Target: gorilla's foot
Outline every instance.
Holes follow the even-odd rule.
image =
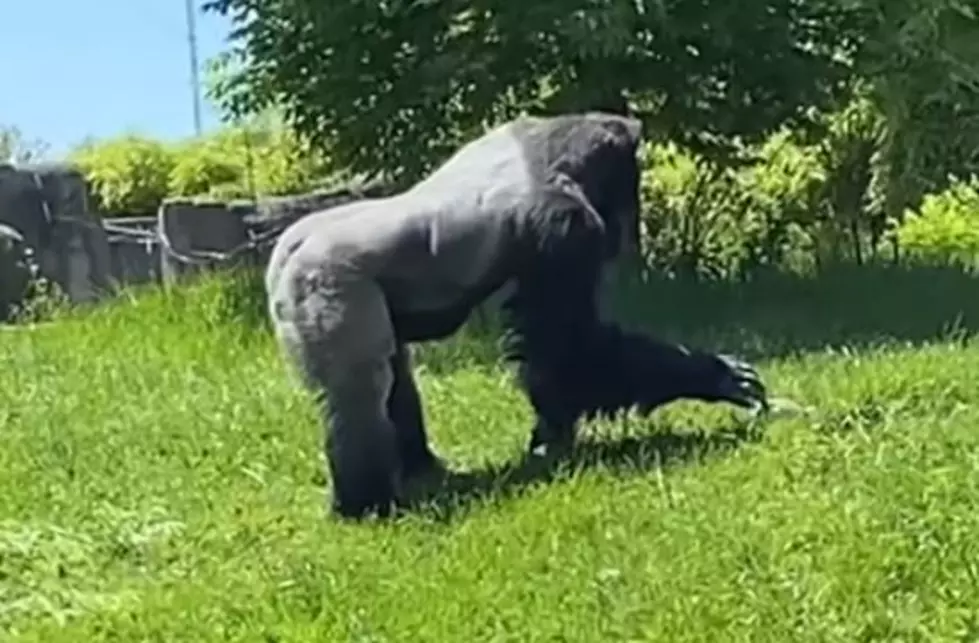
[[[428,498],[444,487],[446,483],[452,479],[453,472],[442,459],[432,456],[425,465],[420,464],[413,469],[411,474],[404,477],[404,493],[402,500],[406,507],[414,505],[419,501]]]
[[[353,498],[348,494],[342,495],[334,493],[331,508],[332,513],[339,518],[351,520],[361,520],[373,516],[380,518],[389,518],[394,514],[398,505],[398,500],[397,496],[380,493],[362,493]]]
[[[385,467],[375,466],[354,471],[338,473],[334,471],[332,477],[333,483],[332,512],[340,518],[358,520],[374,515],[380,518],[386,518],[392,516],[401,499],[402,493],[401,476]]]
[[[413,448],[409,450],[402,450],[400,455],[403,476],[406,480],[421,477],[427,477],[433,475],[444,473],[447,469],[447,467],[442,459],[426,446],[418,448]]]
[[[575,441],[574,427],[563,427],[559,429],[554,428],[542,419],[538,418],[533,430],[527,449],[527,455],[531,457],[544,458],[542,457],[558,458],[566,456],[573,450]]]

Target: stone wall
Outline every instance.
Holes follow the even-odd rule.
[[[157,217],[130,217],[109,219],[103,223],[107,232],[110,252],[110,268],[113,279],[119,285],[134,285],[159,282],[161,258],[157,230]]]
[[[88,185],[80,173],[71,167],[54,165],[19,168],[0,164],[0,224],[16,231],[23,239],[22,243],[33,252],[41,274],[58,284],[73,302],[84,303],[97,301],[111,291],[110,254],[107,235],[98,212],[90,211]],[[15,278],[12,273],[0,272],[0,290],[9,291],[13,286],[7,282]]]
[[[26,291],[30,274],[26,247],[23,236],[16,230],[9,226],[0,223],[0,321],[7,320],[14,314],[17,304],[21,302]]]
[[[57,284],[72,303],[90,303],[116,294],[120,288],[146,284],[172,283],[208,270],[245,265],[263,266],[267,260],[276,231],[310,212],[381,193],[376,187],[358,191],[347,188],[295,196],[261,199],[257,202],[220,203],[173,200],[162,204],[157,217],[103,217],[90,206],[89,188],[80,173],[68,166],[22,167],[0,166],[0,225],[5,232],[0,257],[0,305],[20,291],[20,274],[7,265],[22,248],[33,249],[41,274]],[[254,247],[254,240],[262,238],[266,242]]]

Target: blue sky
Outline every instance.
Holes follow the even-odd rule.
[[[184,0],[0,0],[0,56],[3,72],[0,77],[0,126],[16,126],[29,138],[43,140],[51,146],[52,155],[59,156],[86,137],[108,137],[127,132],[137,132],[170,140],[193,135],[194,128]],[[226,48],[230,22],[210,13],[204,15],[197,11],[198,50],[201,63]],[[212,128],[219,123],[214,109],[204,100],[204,129]],[[198,8],[203,0],[193,0]]]

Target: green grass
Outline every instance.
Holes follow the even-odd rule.
[[[216,283],[167,295],[151,293],[31,330],[0,331],[0,633],[4,641],[392,641],[975,641],[979,636],[979,344],[971,339],[979,320],[979,282],[949,271],[841,270],[811,282],[774,277],[746,286],[635,285],[619,300],[633,320],[674,338],[751,354],[774,392],[812,408],[747,431],[742,414],[725,407],[681,403],[646,418],[584,426],[580,450],[570,465],[558,471],[529,470],[518,462],[530,428],[529,407],[493,359],[493,346],[474,334],[419,355],[420,382],[436,447],[459,473],[428,505],[396,524],[341,524],[325,517],[320,428],[310,399],[293,384],[272,341],[254,318],[234,318],[254,292],[232,292]]]

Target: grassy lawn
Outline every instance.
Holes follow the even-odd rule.
[[[744,287],[650,284],[627,291],[620,301],[633,322],[651,325],[660,335],[743,353],[756,360],[775,395],[792,398],[810,411],[746,428],[744,415],[725,407],[681,403],[648,417],[584,426],[579,452],[571,464],[557,471],[529,470],[518,462],[530,429],[530,409],[496,362],[492,345],[474,336],[420,351],[419,370],[433,440],[458,473],[429,506],[394,524],[340,524],[325,517],[320,428],[309,398],[292,383],[267,332],[234,318],[237,302],[213,283],[179,293],[146,295],[32,330],[0,331],[0,633],[4,641],[246,641],[275,642],[322,641],[979,641],[979,357],[979,282],[954,272],[870,269],[836,271],[816,281],[770,278]]]

